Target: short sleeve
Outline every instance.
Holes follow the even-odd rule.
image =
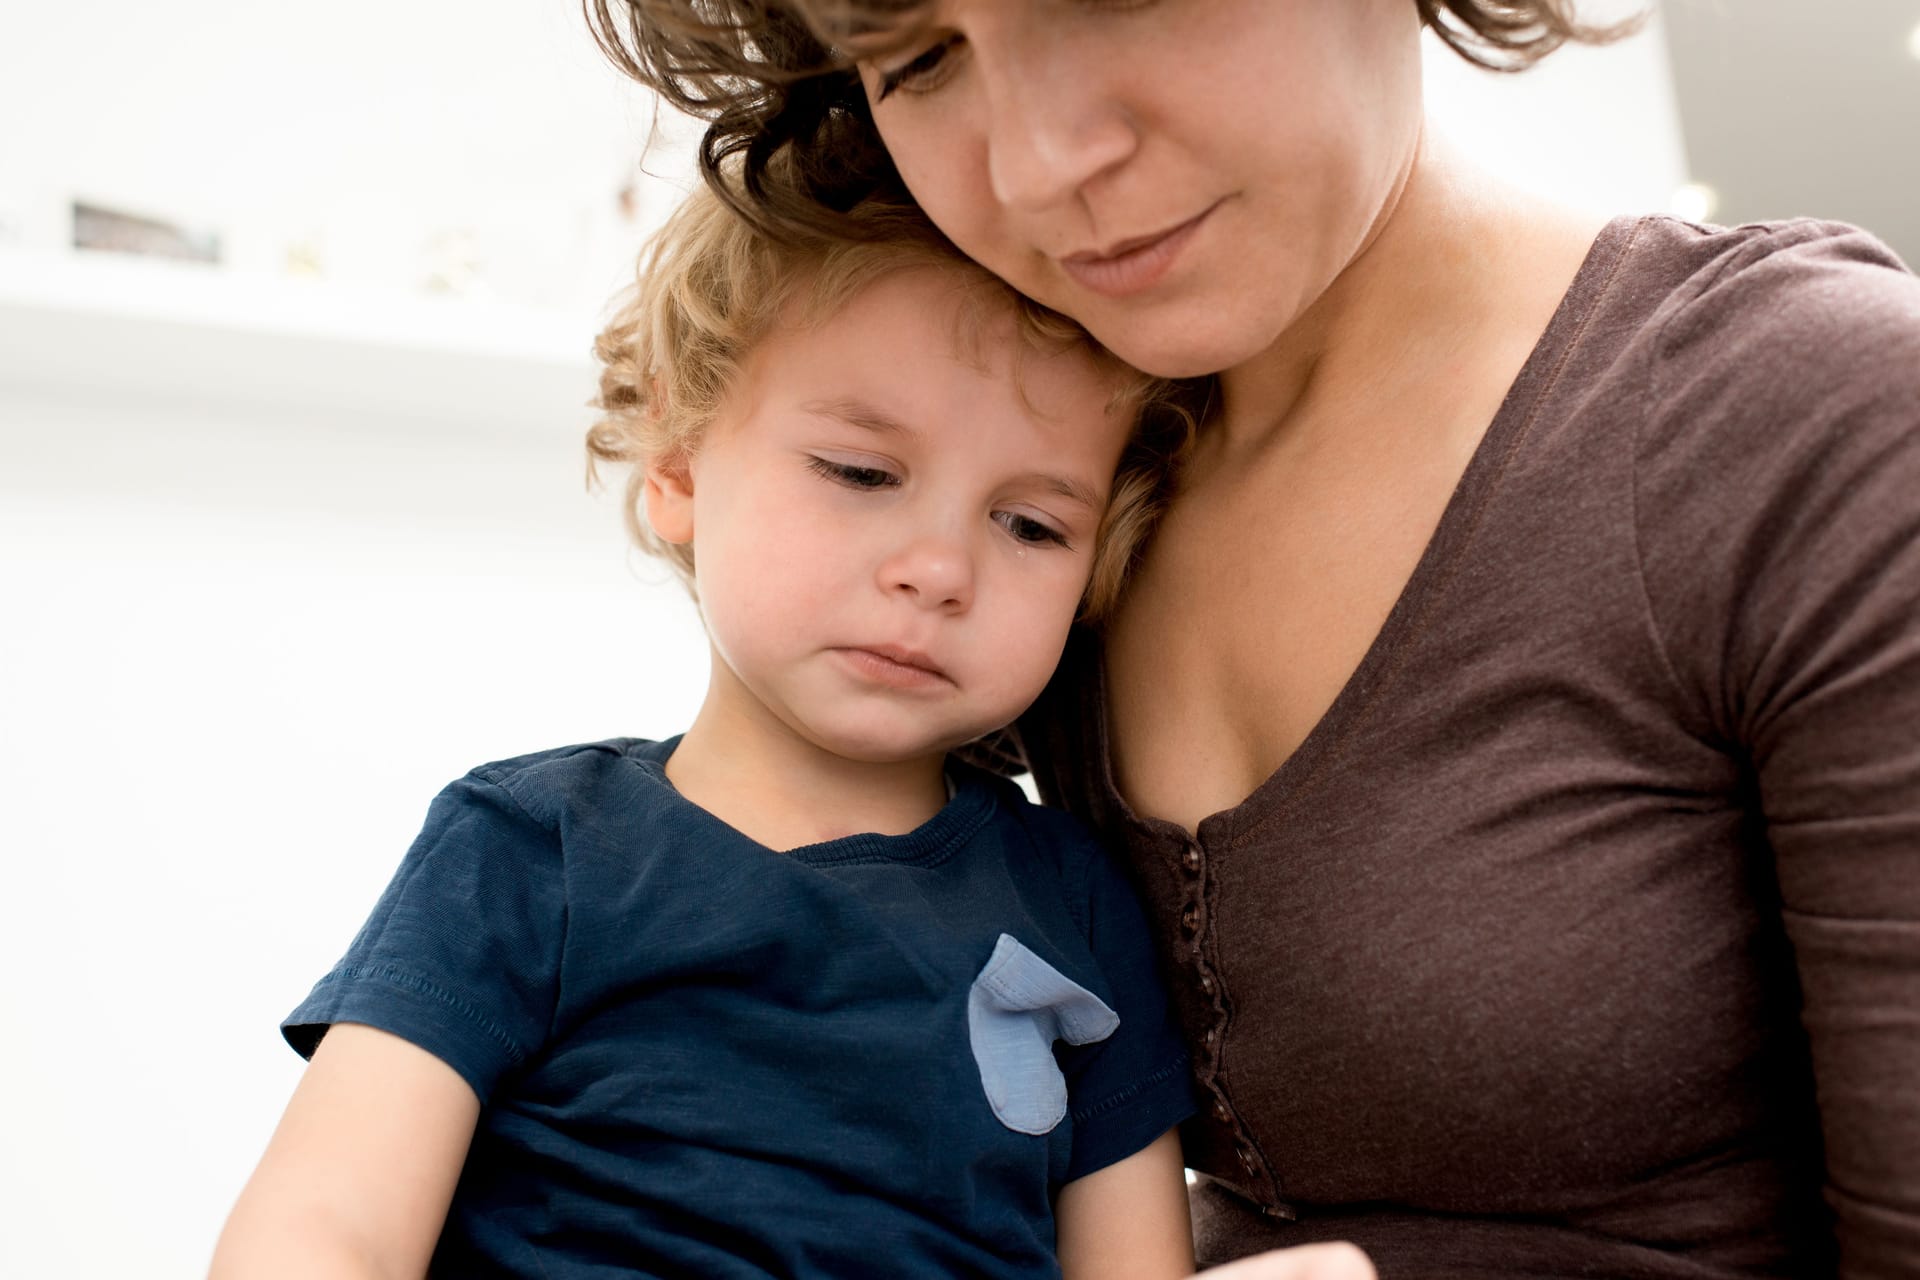
[[[346,954],[281,1025],[287,1041],[304,1056],[310,1056],[330,1024],[359,1022],[399,1035],[445,1061],[464,1077],[484,1103],[504,1076],[532,1056],[546,1039],[554,1019],[566,910],[558,836],[528,816],[503,788],[474,773],[450,785],[434,800],[421,832]]]
[[[1119,1026],[1109,1038],[1083,1046],[1062,1046],[1058,1056],[1068,1085],[1074,1144],[1066,1180],[1078,1179],[1136,1153],[1192,1114],[1195,1109],[1189,1059],[1170,1014],[1149,927],[1135,891],[1111,858],[1086,839],[1086,928],[1091,951],[1109,986]]]
[[[1783,926],[1795,953],[1825,1149],[1826,1198],[1834,1212],[1844,1277],[1907,1275],[1920,1271],[1920,283],[1866,234],[1805,222],[1782,227],[1728,267],[1666,326],[1642,450],[1637,496],[1650,601],[1674,677],[1708,733],[1749,763],[1775,864]]]

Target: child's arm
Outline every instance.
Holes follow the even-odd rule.
[[[216,1247],[211,1278],[424,1277],[441,1230],[480,1112],[480,1102],[464,1078],[434,1055],[392,1034],[359,1024],[343,1023],[332,1027],[318,1046],[255,1173],[242,1192]]]
[[[1171,1130],[1139,1152],[1063,1186],[1056,1203],[1057,1249],[1065,1280],[1181,1280],[1195,1271],[1187,1188],[1177,1132]]]

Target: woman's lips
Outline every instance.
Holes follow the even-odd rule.
[[[1195,217],[1163,231],[1121,242],[1103,250],[1077,253],[1058,259],[1061,269],[1078,284],[1103,296],[1117,297],[1142,291],[1159,282],[1170,269],[1180,252],[1220,204],[1216,202]]]
[[[926,690],[950,687],[954,681],[923,655],[883,646],[878,648],[848,647],[834,650],[841,660],[859,677],[867,681],[902,690]]]

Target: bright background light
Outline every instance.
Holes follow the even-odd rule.
[[[1718,196],[1712,187],[1703,183],[1689,182],[1674,190],[1668,209],[1674,216],[1691,222],[1704,223],[1711,220],[1718,208]]]

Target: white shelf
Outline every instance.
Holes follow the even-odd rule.
[[[298,280],[251,278],[203,266],[109,255],[0,253],[0,385],[46,394],[247,406],[256,409],[367,414],[430,423],[576,431],[595,386],[590,347],[598,318],[488,302],[438,298]]]

